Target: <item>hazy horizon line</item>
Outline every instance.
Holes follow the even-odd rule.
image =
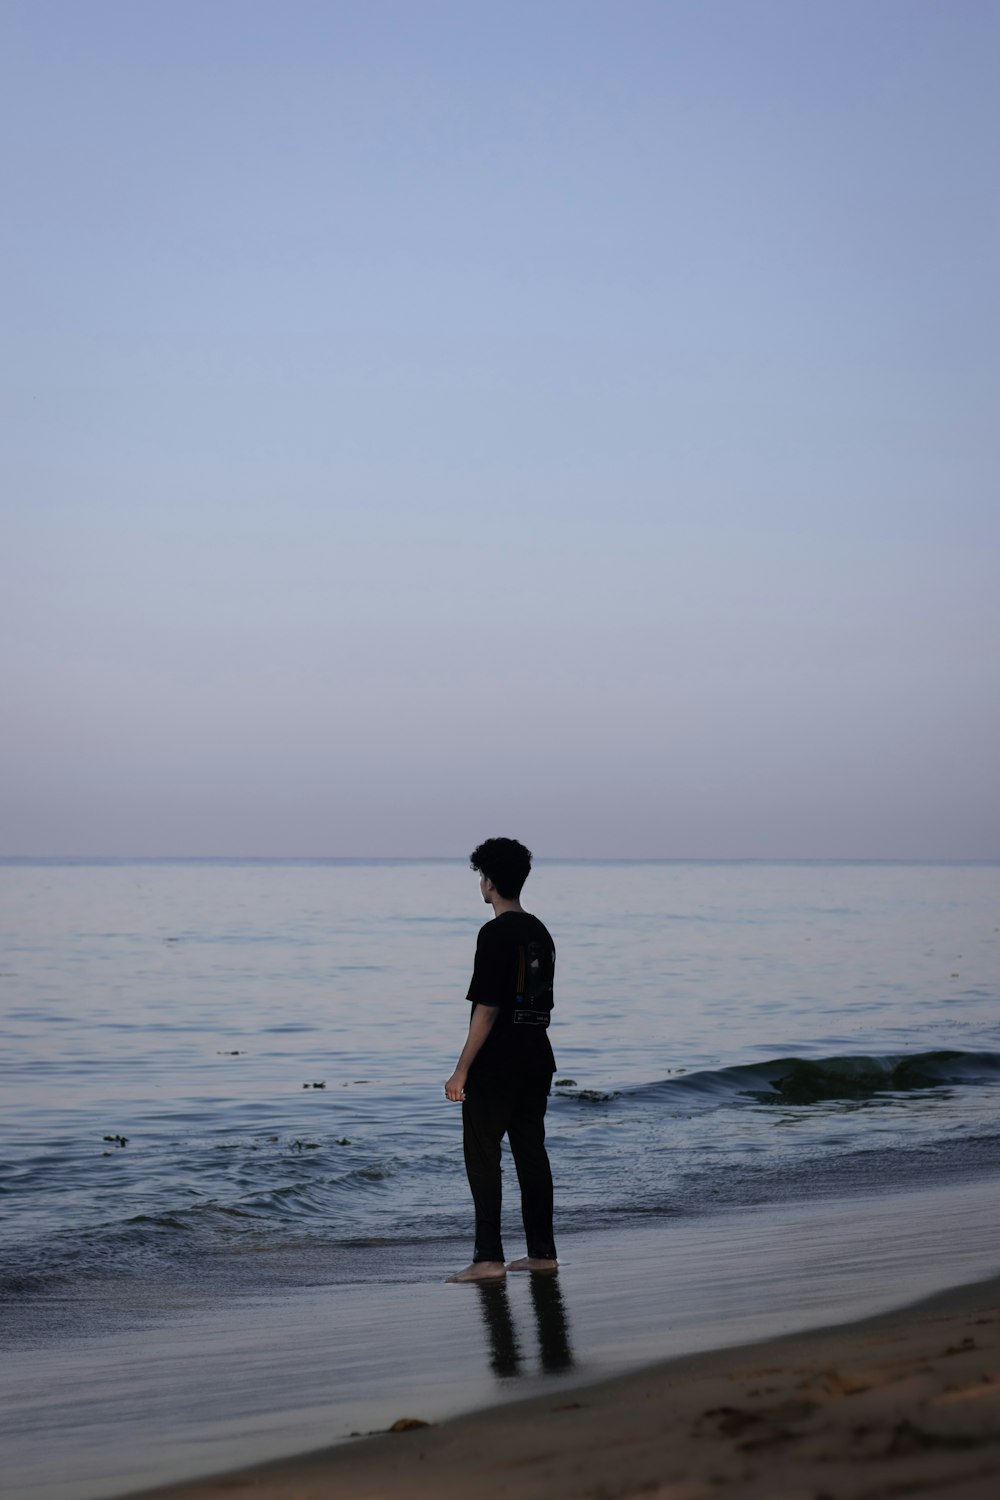
[[[319,865],[467,863],[468,855],[397,855],[355,854],[351,855],[259,854],[64,854],[0,854],[0,865],[89,864],[315,864]],[[544,864],[768,864],[921,865],[1000,865],[1000,856],[793,855],[749,855],[559,855],[533,856],[534,867]]]

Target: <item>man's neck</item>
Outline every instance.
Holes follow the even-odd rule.
[[[494,911],[495,918],[510,912],[523,913],[524,909],[521,904],[519,899],[515,898],[511,900],[495,895],[491,901]]]

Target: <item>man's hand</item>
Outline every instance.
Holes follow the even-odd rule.
[[[452,1102],[462,1102],[465,1098],[465,1088],[469,1070],[487,1038],[499,1013],[499,1007],[490,1007],[477,1002],[473,1007],[470,1021],[468,1037],[453,1074],[445,1085],[445,1097]]]
[[[446,1098],[452,1102],[462,1102],[465,1098],[465,1086],[467,1079],[467,1073],[461,1069],[457,1069],[446,1083],[444,1087]]]

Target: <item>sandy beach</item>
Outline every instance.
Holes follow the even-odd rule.
[[[397,1429],[287,1460],[144,1493],[168,1500],[208,1500],[248,1489],[263,1500],[404,1500],[474,1495],[525,1500],[570,1497],[700,1500],[704,1496],[737,1496],[744,1500],[856,1500],[905,1495],[993,1500],[1000,1486],[1000,1277],[937,1295],[917,1305],[852,1324],[674,1360],[626,1376],[477,1412],[439,1425],[423,1425],[418,1408],[399,1413]]]

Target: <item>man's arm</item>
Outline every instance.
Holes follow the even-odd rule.
[[[470,1066],[485,1042],[499,1014],[499,1006],[488,1006],[478,1003],[473,1007],[467,1039],[454,1072],[445,1085],[445,1095],[450,1102],[461,1102],[465,1096],[465,1086]]]

